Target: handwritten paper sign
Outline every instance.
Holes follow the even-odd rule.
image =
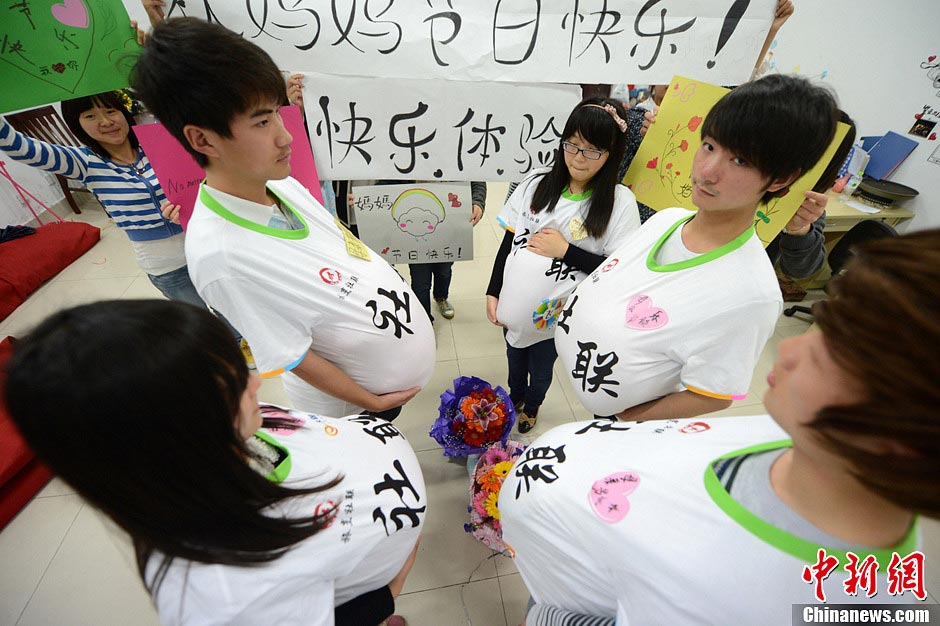
[[[159,123],[134,126],[134,131],[158,178],[165,194],[170,201],[181,206],[180,221],[185,230],[193,210],[199,187],[205,176],[205,172],[175,138]],[[280,108],[280,112],[286,129],[293,137],[290,160],[291,175],[305,186],[318,201],[322,203],[322,195],[316,167],[304,127],[301,112],[296,106]]]
[[[580,89],[574,85],[541,85],[429,80],[404,80],[338,76],[309,73],[304,80],[305,111],[314,153],[322,176],[327,179],[470,180],[519,180],[531,169],[551,162],[567,117],[580,100]]]
[[[472,210],[471,190],[469,183],[412,183],[408,184],[354,187],[353,192],[356,198],[355,211],[360,237],[370,248],[377,251],[390,263],[426,263],[468,260],[472,259],[473,244],[472,225],[469,221]]]
[[[140,50],[136,40],[136,32],[130,27],[128,14],[119,0],[27,0],[3,2],[0,23],[0,111],[11,111],[126,87],[129,83],[128,76]]]
[[[693,210],[691,183],[692,161],[701,143],[700,125],[714,104],[730,90],[677,75],[672,81],[654,123],[650,128],[623,180],[633,191],[639,201],[657,210],[669,207],[680,207]],[[848,130],[847,124],[839,123],[833,140],[815,166],[805,173],[792,184],[787,195],[758,206],[754,228],[766,247],[772,241],[797,211],[804,198],[803,192],[813,188],[828,165]]]
[[[265,48],[280,67],[301,71],[319,71],[329,67],[331,73],[404,78],[444,78],[460,80],[589,83],[664,83],[672,76],[683,71],[719,84],[740,84],[748,79],[773,19],[776,0],[654,0],[628,3],[605,0],[429,0],[418,2],[364,0],[360,2],[317,2],[310,0],[265,3],[262,11],[250,3],[213,0],[194,2],[171,1],[168,16],[190,15],[217,22]]]

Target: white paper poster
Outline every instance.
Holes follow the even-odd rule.
[[[417,183],[354,187],[352,192],[355,197],[355,211],[360,239],[391,263],[425,263],[472,260],[473,244],[472,225],[470,221],[472,206],[471,189],[469,183]]]
[[[190,15],[217,22],[253,41],[269,52],[282,69],[405,78],[441,78],[461,80],[588,83],[666,83],[677,73],[715,84],[739,84],[748,80],[773,18],[776,0],[331,0],[277,0],[201,0],[168,0],[167,16]]]
[[[304,102],[308,128],[319,175],[326,180],[349,179],[448,180],[518,181],[529,171],[552,162],[567,117],[580,100],[580,89],[574,85],[545,85],[427,80],[407,80],[308,74],[304,82]]]

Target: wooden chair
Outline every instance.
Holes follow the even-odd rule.
[[[52,106],[48,105],[34,109],[6,115],[6,119],[14,129],[32,138],[55,144],[82,147],[82,145]],[[86,188],[82,187],[73,188],[69,186],[69,179],[59,175],[55,175],[71,208],[77,214],[81,212],[72,194],[76,191],[90,193]]]

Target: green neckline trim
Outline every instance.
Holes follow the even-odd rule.
[[[278,483],[283,482],[288,476],[292,468],[292,458],[288,449],[270,435],[260,430],[255,432],[254,436],[274,447],[284,454],[284,459],[269,473],[264,477],[273,482]]]
[[[704,477],[704,483],[706,490],[713,501],[721,510],[747,531],[774,547],[795,557],[806,563],[816,563],[818,548],[824,548],[828,554],[836,556],[841,564],[847,561],[846,551],[821,546],[796,536],[776,527],[753,514],[731,497],[721,484],[714,470],[714,463],[721,460],[747,454],[764,452],[791,446],[793,441],[787,439],[755,445],[728,453],[715,459],[706,466]],[[870,553],[881,563],[889,563],[893,552],[906,556],[917,548],[917,518],[915,517],[910,529],[905,537],[897,546],[887,549],[879,549],[857,554],[862,560]]]
[[[729,253],[743,246],[755,232],[753,225],[727,243],[711,251],[683,261],[659,266],[655,259],[657,253],[665,242],[679,226],[695,217],[695,213],[689,216],[681,218],[666,231],[653,246],[648,254],[646,264],[649,270],[660,272],[669,272],[687,269],[705,264]]]
[[[587,189],[583,192],[579,194],[575,194],[571,193],[567,185],[562,192],[562,197],[568,200],[573,201],[581,201],[591,197],[594,189]]]
[[[208,192],[204,181],[200,186],[199,199],[205,206],[226,220],[234,224],[259,233],[284,239],[297,240],[306,238],[309,234],[309,226],[300,214],[294,209],[292,205],[273,189],[269,189],[292,213],[304,227],[300,230],[283,230],[256,223],[237,215],[226,208]]]

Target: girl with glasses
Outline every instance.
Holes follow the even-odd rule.
[[[555,327],[565,322],[558,315],[576,286],[640,225],[635,196],[625,186],[618,184],[617,171],[626,140],[625,112],[619,101],[596,97],[583,100],[568,117],[553,165],[533,171],[509,197],[497,220],[507,230],[495,261],[487,294],[487,317],[491,323],[503,327],[507,346],[510,394],[519,412],[519,431],[524,434],[535,426],[538,410],[552,381],[552,366],[557,356],[553,339]]]

